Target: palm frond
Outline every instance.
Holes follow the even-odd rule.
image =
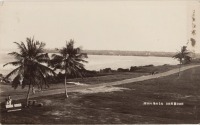
[[[14,66],[17,66],[23,63],[22,62],[20,59],[20,61],[16,61],[7,63],[2,66],[5,67],[6,65],[10,65],[10,64]]]
[[[12,52],[7,54],[15,57],[15,59],[19,60],[23,58],[23,55],[16,52]]]
[[[52,57],[52,59],[50,61],[50,66],[55,68],[55,67],[59,68],[60,67],[61,69],[62,65],[62,64],[64,57],[60,55],[53,54]]]
[[[12,84],[12,86],[15,90],[17,88],[20,83],[20,75],[18,75],[13,79]]]
[[[39,63],[37,63],[37,68],[44,74],[51,74],[55,76],[56,75],[54,71],[55,70],[53,70],[50,68]]]
[[[49,85],[48,85],[44,76],[44,75],[41,70],[39,70],[40,76],[41,76],[43,80],[45,85],[49,87]],[[42,86],[41,84],[41,88],[42,90]]]
[[[47,53],[43,54],[44,53],[41,53],[35,57],[36,60],[41,63],[49,63],[50,59]]]
[[[23,54],[27,53],[27,50],[23,42],[20,43],[22,44],[15,42],[14,42],[18,47],[20,51],[21,54]]]
[[[21,66],[19,66],[19,67],[10,72],[5,78],[8,78],[13,75],[17,73],[20,69],[21,68],[23,67]]]

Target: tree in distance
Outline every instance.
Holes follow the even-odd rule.
[[[179,63],[180,63],[178,77],[180,74],[180,70],[182,65],[185,64],[189,63],[191,60],[190,53],[187,49],[187,46],[182,46],[181,48],[181,52],[180,50],[175,56],[174,54],[173,58],[178,59]]]

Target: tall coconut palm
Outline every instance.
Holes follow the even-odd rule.
[[[82,53],[82,51],[80,47],[75,48],[74,45],[74,40],[70,40],[69,42],[66,42],[66,47],[65,47],[61,49],[57,49],[59,52],[59,54],[53,54],[52,57],[51,63],[55,70],[57,69],[64,70],[65,74],[65,79],[64,83],[65,87],[65,92],[66,98],[68,98],[67,89],[66,81],[67,79],[67,75],[72,74],[76,75],[77,76],[82,76],[82,71],[85,70],[84,65],[83,63],[87,63],[87,61],[83,59],[87,58],[87,54],[86,53]]]
[[[173,56],[173,58],[178,59],[180,64],[179,67],[179,72],[178,77],[180,74],[181,65],[184,64],[189,63],[191,60],[191,58],[189,54],[191,53],[187,50],[187,46],[183,46],[182,48],[181,46],[181,51],[177,53],[177,54]]]
[[[44,48],[45,44],[43,42],[35,41],[34,42],[34,38],[27,38],[26,41],[26,46],[24,42],[19,43],[15,42],[14,43],[18,46],[19,52],[12,52],[8,54],[15,57],[15,61],[7,63],[3,66],[9,65],[8,64],[12,65],[17,66],[17,68],[10,72],[5,78],[11,77],[13,75],[15,76],[12,83],[12,87],[16,88],[15,89],[20,85],[22,85],[22,88],[25,88],[26,85],[28,85],[28,90],[26,98],[26,102],[28,106],[28,103],[30,90],[34,88],[34,86],[38,86],[39,89],[42,89],[42,87],[48,85],[46,81],[46,77],[50,75],[55,74],[54,71],[45,65],[46,64],[48,63],[50,59],[49,58],[47,53],[44,53]]]

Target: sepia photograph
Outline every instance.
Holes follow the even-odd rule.
[[[28,1],[22,0],[0,0],[0,109],[0,124],[200,124],[200,0],[32,0]]]

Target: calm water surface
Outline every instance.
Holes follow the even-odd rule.
[[[132,66],[142,66],[152,64],[156,66],[161,65],[167,64],[174,65],[178,64],[178,61],[173,59],[174,58],[168,57],[158,57],[148,56],[150,57],[142,56],[117,56],[99,55],[89,55],[88,58],[89,63],[87,65],[86,63],[86,68],[92,70],[99,70],[105,68],[109,68],[109,67],[113,69],[122,68],[130,68]]]
[[[178,64],[178,61],[170,57],[156,57],[148,56],[150,57],[138,56],[118,56],[100,55],[88,55],[88,60],[87,58],[88,63],[85,64],[86,69],[91,70],[99,70],[105,68],[110,68],[114,69],[121,68],[129,68],[132,66],[140,66],[152,64],[156,66],[158,65],[169,64],[174,65]],[[8,65],[10,66],[3,67],[4,64],[8,62],[13,61],[13,57],[8,55],[5,53],[0,53],[0,73],[5,75],[15,68],[15,67]]]

